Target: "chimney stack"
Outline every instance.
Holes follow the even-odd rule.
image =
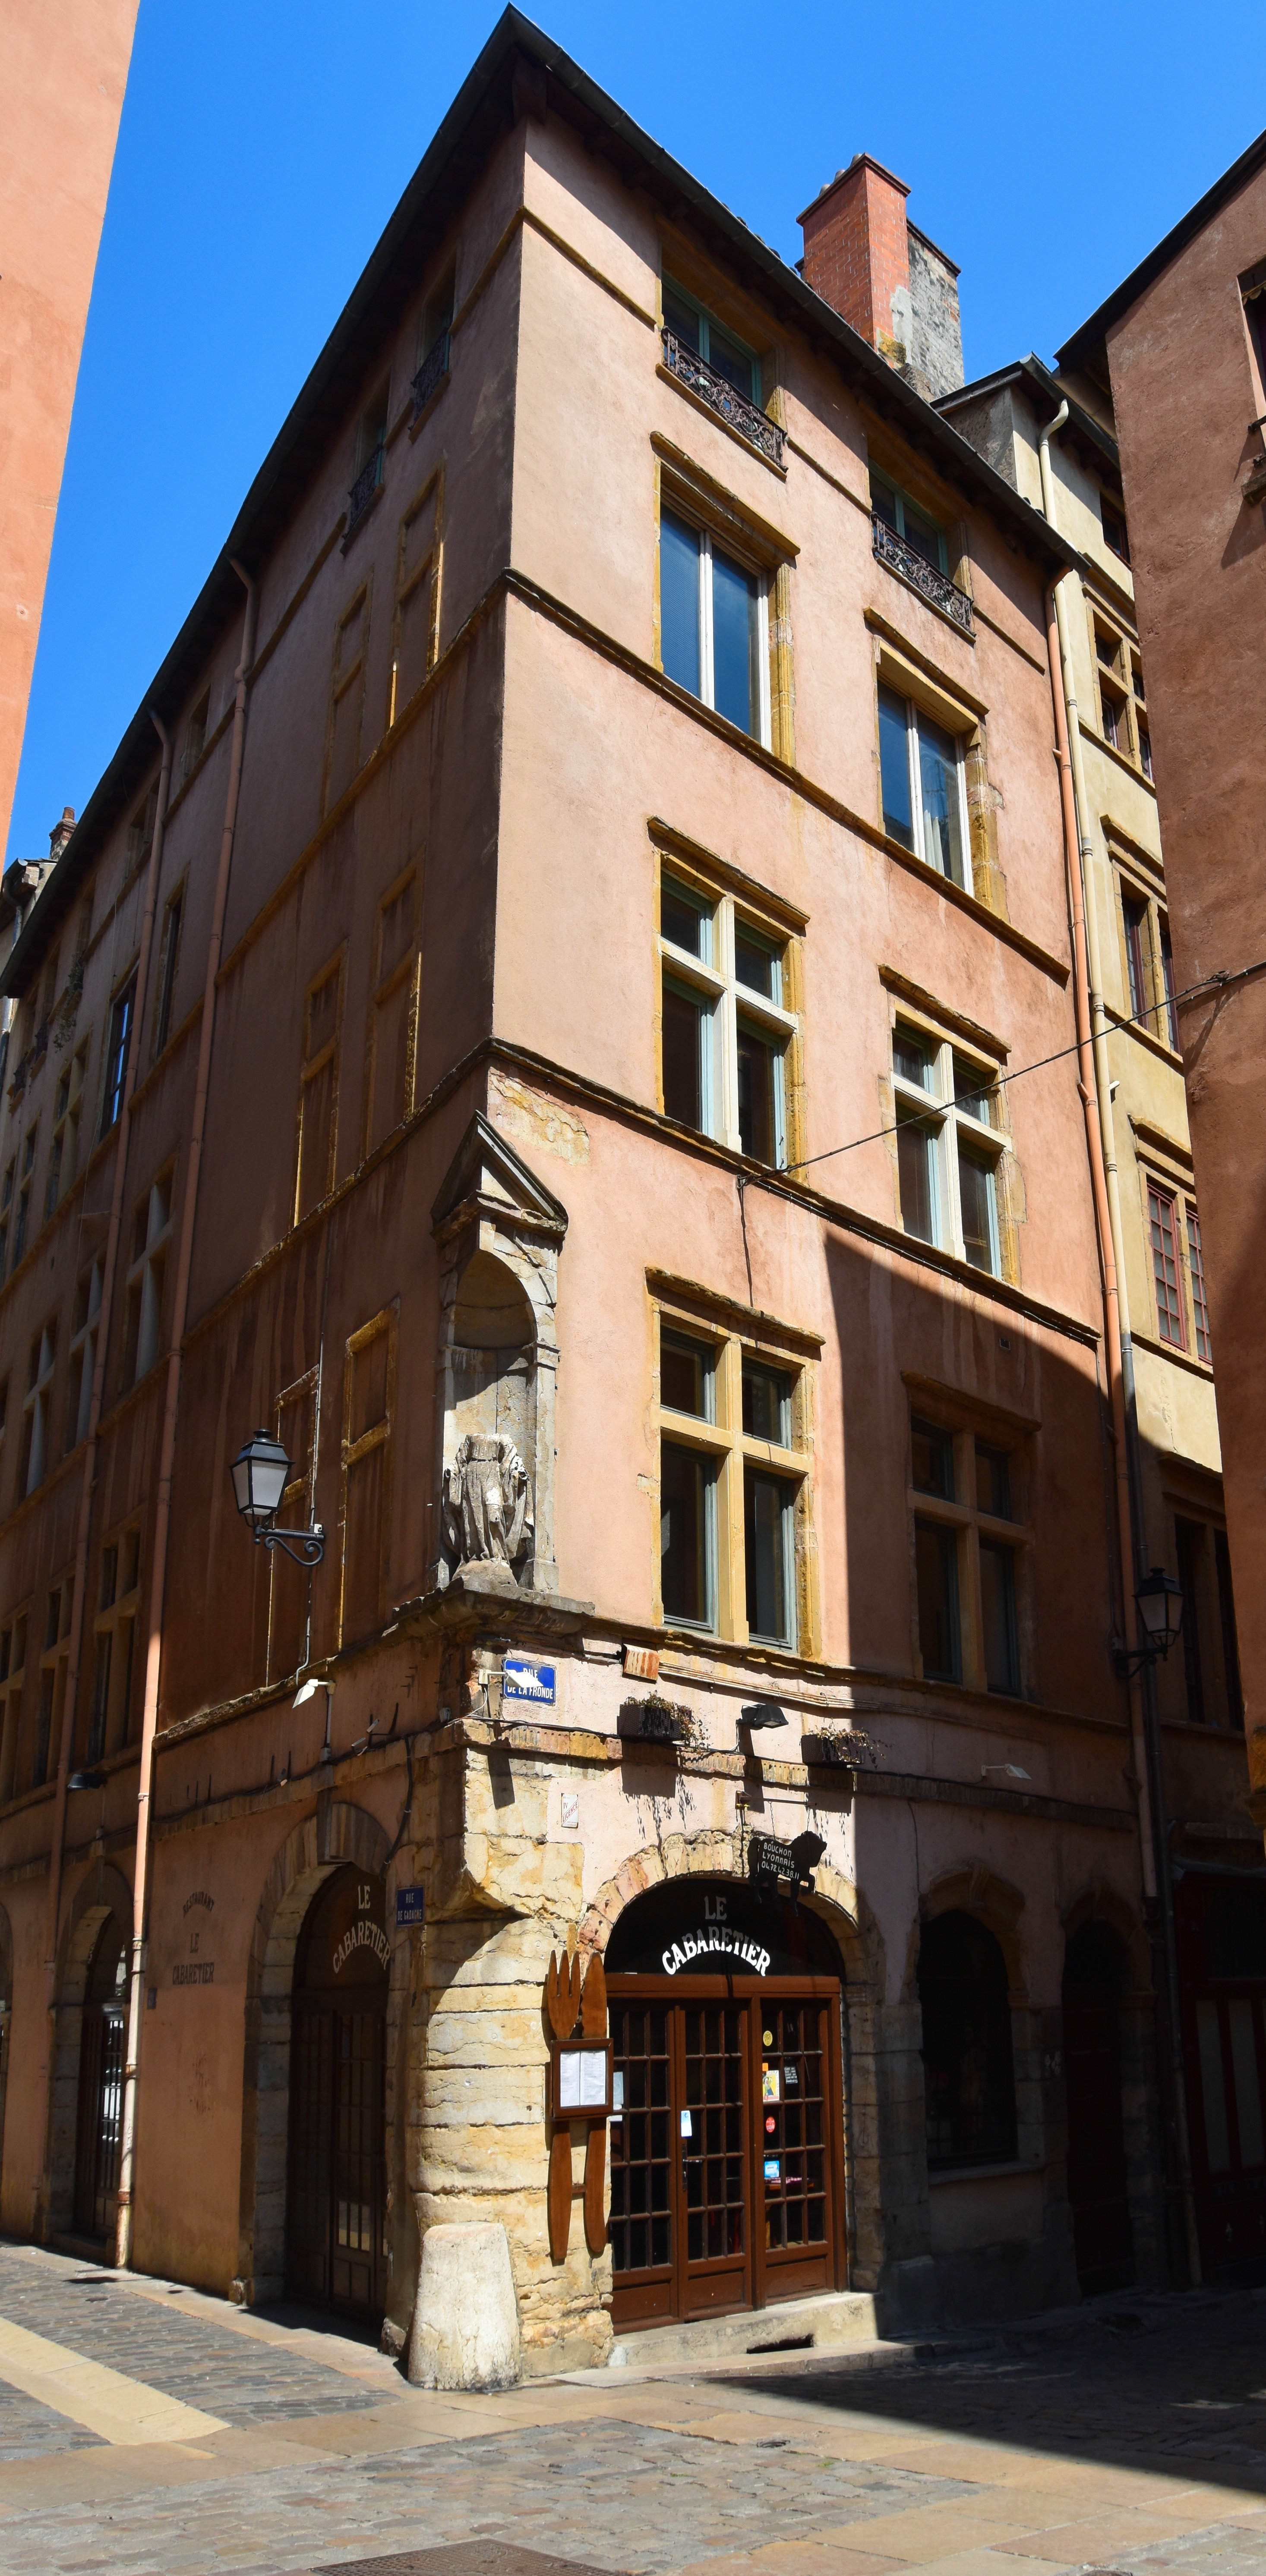
[[[73,832],[75,821],[75,810],[68,806],[63,810],[61,821],[50,831],[50,863],[56,864]]]
[[[856,154],[799,217],[804,237],[803,275],[807,284],[849,322],[925,399],[932,400],[963,385],[963,370],[956,266],[906,219],[907,185],[865,152]]]

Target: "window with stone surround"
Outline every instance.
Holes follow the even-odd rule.
[[[973,1690],[1019,1696],[1023,1687],[1023,1639],[1026,1627],[1027,1559],[1031,1536],[1027,1521],[1027,1461],[1024,1436],[1004,1421],[969,1411],[935,1390],[916,1387],[911,1390],[908,1480],[917,1667],[924,1679],[956,1683]]]
[[[43,1649],[40,1660],[40,1674],[32,1784],[37,1787],[56,1775],[59,1762],[69,1661],[69,1645],[74,1588],[73,1569],[68,1568],[47,1593]]]
[[[336,805],[360,768],[371,592],[368,579],[341,615],[335,632],[322,790],[322,814]]]
[[[159,1356],[164,1293],[172,1225],[174,1172],[171,1167],[157,1177],[134,1209],[124,1304],[121,1385],[125,1389],[147,1374]]]
[[[374,976],[367,1041],[365,1151],[370,1151],[410,1116],[414,1103],[417,1020],[420,967],[419,925],[420,883],[417,870],[412,867],[395,880],[378,904]]]
[[[368,1634],[380,1625],[385,1612],[391,1504],[391,1474],[396,1372],[397,1300],[349,1338],[345,1358],[341,1520],[343,1555],[339,1621],[340,1644]]]
[[[1157,1336],[1161,1342],[1210,1366],[1212,1357],[1204,1250],[1197,1204],[1190,1193],[1154,1171],[1142,1171],[1146,1203],[1147,1236],[1150,1253]]]
[[[294,1222],[300,1221],[327,1197],[333,1186],[336,1160],[340,1046],[345,955],[342,949],[309,985],[305,998],[303,1052],[300,1080]]]
[[[725,1314],[666,1294],[657,1300],[657,1367],[659,1438],[659,1602],[663,1624],[808,1653],[815,1623],[810,1593],[810,1364],[805,1350],[771,1329],[767,1335],[740,1328]]]
[[[136,1640],[139,1615],[142,1529],[139,1515],[109,1536],[100,1552],[93,1632],[94,1666],[87,1753],[90,1765],[131,1741],[136,1691]]]
[[[665,1115],[765,1164],[783,1168],[800,1154],[801,1036],[798,945],[785,910],[755,887],[741,892],[685,847],[661,849],[658,862],[658,945],[660,972],[660,1105]]]
[[[392,654],[387,722],[393,725],[433,667],[437,655],[443,518],[443,466],[433,470],[404,512],[398,529],[392,635]]]
[[[1141,854],[1116,848],[1110,839],[1109,848],[1116,875],[1121,993],[1130,1021],[1163,1046],[1178,1054],[1179,1035],[1173,960],[1168,919],[1159,882],[1159,864],[1153,878]]]
[[[9,1615],[0,1629],[0,1806],[6,1805],[14,1795],[31,1607],[29,1603]]]
[[[918,1968],[928,2168],[931,2174],[1015,2160],[1017,2131],[1013,2051],[1007,1969],[1001,1946],[987,1926],[957,1909],[922,1924]]]
[[[1004,1174],[1005,1138],[998,1063],[985,1060],[943,1025],[898,1004],[892,1022],[892,1078],[895,1113],[896,1166],[901,1219],[906,1231],[997,1277],[1015,1275],[1014,1227],[1008,1219],[1009,1193]]]
[[[1103,739],[1140,770],[1150,780],[1152,774],[1152,751],[1141,660],[1136,645],[1123,629],[1110,623],[1097,606],[1091,620]]]

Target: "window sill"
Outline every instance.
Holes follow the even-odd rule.
[[[660,361],[656,367],[656,374],[705,419],[735,442],[746,455],[753,457],[775,475],[776,479],[785,484],[787,480],[787,468],[767,456],[756,442],[745,434],[697,394]]]
[[[1154,798],[1156,794],[1155,783],[1132,758],[1122,753],[1096,728],[1083,717],[1078,716],[1081,734],[1125,773],[1131,779]]]
[[[962,624],[884,556],[876,552],[874,560],[925,609],[939,620],[959,640],[975,648],[976,637],[972,626]]]
[[[967,2166],[928,2170],[929,2189],[957,2183],[987,2180],[991,2181],[1035,2175],[1045,2171],[1045,2159],[1024,2160],[1011,2159]]]
[[[1130,1035],[1180,1075],[1183,1071],[1183,1059],[1181,1053],[1155,1034],[1141,1021],[1119,1012],[1105,1000],[1101,1006],[1112,1030]]]
[[[1146,1351],[1186,1370],[1212,1386],[1214,1382],[1214,1369],[1212,1363],[1203,1361],[1191,1354],[1150,1334],[1131,1327],[1131,1340]]]

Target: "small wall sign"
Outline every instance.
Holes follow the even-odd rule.
[[[556,1671],[555,1666],[531,1663],[521,1658],[506,1655],[503,1667],[503,1700],[527,1701],[553,1706],[556,1698]]]
[[[419,1885],[397,1889],[396,1897],[396,1927],[423,1925],[425,1918],[425,1889]]]
[[[587,2045],[583,2040],[577,2044],[560,2045],[554,2052],[552,2094],[552,2110],[555,2117],[566,2117],[572,2113],[602,2119],[611,2111],[611,2050],[609,2040]]]

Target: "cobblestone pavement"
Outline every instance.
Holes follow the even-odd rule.
[[[1090,2568],[1117,2576],[1266,2576],[1266,2300],[1250,2295],[1114,2303],[1021,2331],[692,2370],[679,2365],[582,2374],[482,2398],[411,2392],[383,2355],[297,2311],[254,2317],[168,2284],[97,2273],[32,2249],[0,2248],[0,2566],[8,2576],[290,2576],[482,2542],[629,2576],[1072,2576]],[[221,2422],[209,2433],[157,2441],[126,2427],[152,2421],[155,2390]],[[90,2428],[100,2419],[124,2429],[103,2441]]]

